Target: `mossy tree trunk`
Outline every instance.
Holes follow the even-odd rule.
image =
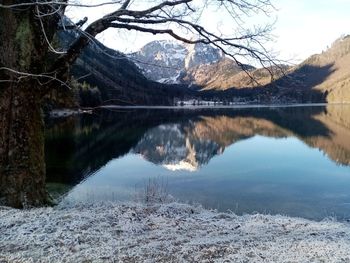
[[[45,205],[50,201],[46,191],[45,184],[44,140],[44,128],[41,111],[41,98],[33,92],[33,83],[24,81],[20,83],[2,88],[2,93],[0,97],[0,118],[1,132],[0,136],[1,140],[0,145],[1,156],[0,163],[1,168],[0,173],[0,191],[2,199],[2,203],[13,207],[20,208]]]
[[[37,18],[35,8],[25,8],[21,9],[0,9],[0,130],[0,204],[19,208],[45,205],[50,201],[45,186],[44,136],[44,128],[41,107],[41,101],[47,87],[42,84],[46,80],[35,77],[46,71],[46,58],[48,51],[47,42],[42,33],[44,28],[46,32],[46,38],[52,38],[58,21],[52,18],[40,21]],[[14,1],[2,1],[3,4],[13,5]],[[29,77],[28,73],[34,75]]]
[[[69,0],[61,0],[59,4],[47,3],[39,0],[37,4],[18,6],[14,8],[0,8],[0,140],[0,205],[6,205],[18,208],[40,206],[50,203],[50,199],[47,193],[45,185],[44,131],[43,118],[41,110],[41,103],[43,98],[50,90],[55,89],[68,79],[70,66],[76,60],[83,48],[87,46],[90,40],[86,35],[82,35],[74,42],[65,55],[59,56],[49,52],[50,43],[58,29],[58,24],[65,10],[65,3]],[[91,24],[87,29],[87,33],[93,36],[105,29],[100,22]],[[12,6],[22,2],[15,0],[4,0],[0,2],[5,6]]]

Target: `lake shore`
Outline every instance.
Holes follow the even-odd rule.
[[[176,203],[147,205],[138,203],[104,203],[92,205],[59,206],[52,208],[43,208],[24,211],[0,207],[0,262],[143,262],[225,262],[295,262],[350,262],[350,224],[328,220],[320,222],[297,218],[256,214],[240,216],[230,213],[220,213],[189,205]]]

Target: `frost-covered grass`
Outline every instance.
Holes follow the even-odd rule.
[[[147,205],[136,203],[106,203],[98,205],[45,208],[22,211],[13,209],[0,208],[0,262],[134,262],[328,262],[350,262],[350,224],[332,221],[313,222],[303,219],[280,216],[258,215],[237,216],[230,213],[220,213],[188,205],[176,203]]]

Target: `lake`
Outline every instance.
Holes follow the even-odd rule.
[[[176,200],[200,204],[205,207],[225,211],[230,210],[238,214],[253,213],[281,214],[319,220],[330,216],[342,220],[350,220],[350,105],[299,106],[292,107],[259,107],[170,109],[166,108],[110,108],[90,114],[47,120],[46,143],[47,184],[51,194],[62,202],[73,203],[87,203],[105,201],[115,201],[136,200],[143,197],[146,190],[150,193],[156,188],[172,196]]]

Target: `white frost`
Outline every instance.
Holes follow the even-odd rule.
[[[188,205],[175,203],[159,205],[103,203],[99,205],[46,208],[23,211],[0,208],[0,262],[192,262],[350,262],[350,224],[331,221],[316,222],[298,218],[291,218],[282,216],[256,215],[237,216],[230,213],[219,213]]]

